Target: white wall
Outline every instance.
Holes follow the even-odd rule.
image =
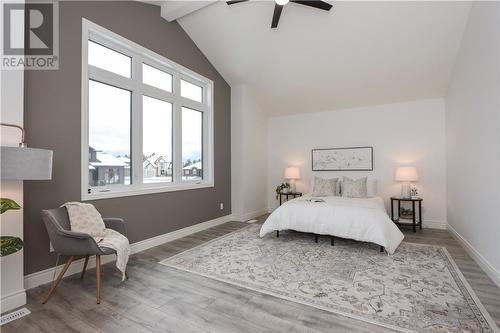
[[[263,214],[267,212],[267,198],[265,194],[267,190],[267,176],[265,170],[267,170],[267,118],[251,90],[248,86],[236,86],[231,89],[231,171],[232,214],[234,220],[244,221]]]
[[[486,272],[500,285],[500,129],[500,88],[499,84],[500,70],[500,35],[500,6],[498,2],[479,2],[473,4],[460,49],[446,100],[447,173],[448,195],[448,220],[451,230],[455,232]]]
[[[27,302],[23,282],[23,252],[22,250],[14,254],[0,258],[1,284],[1,299],[0,312],[2,313],[23,305]],[[22,70],[0,71],[0,103],[1,107],[0,114],[0,121],[19,125],[23,125],[23,91],[24,73]],[[12,236],[23,237],[23,210],[9,211],[1,215],[0,230],[1,236]],[[23,183],[20,181],[7,181],[1,180],[0,195],[3,198],[9,198],[13,199],[22,206],[23,204]],[[20,141],[20,130],[2,127],[1,130],[1,140],[0,144],[3,146],[17,146]]]
[[[311,148],[320,148],[363,146],[374,146],[374,172],[314,172],[319,176],[326,177],[349,176],[353,177],[370,176],[378,180],[378,194],[389,204],[389,196],[400,194],[400,185],[394,181],[394,170],[399,165],[412,165],[418,167],[420,179],[418,183],[419,193],[424,199],[424,226],[446,227],[445,140],[444,99],[434,99],[359,108],[270,118],[268,133],[268,203],[269,209],[275,208],[277,204],[274,195],[274,188],[283,181],[283,169],[287,166],[298,166],[301,170],[302,178],[297,183],[297,191],[308,192],[311,176]]]

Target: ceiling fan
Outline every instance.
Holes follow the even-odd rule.
[[[304,0],[306,1],[292,0],[275,0],[275,5],[274,12],[272,20],[271,28],[277,28],[280,17],[284,6],[290,2],[307,6],[323,10],[329,11],[332,7],[332,5],[324,1],[314,1],[310,0],[310,1]],[[233,0],[225,2],[229,5],[238,4],[236,3],[246,2],[250,0]]]

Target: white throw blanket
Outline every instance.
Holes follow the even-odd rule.
[[[71,231],[74,231],[86,233],[92,236],[99,246],[114,249],[117,255],[116,266],[122,273],[122,282],[126,277],[125,273],[130,253],[130,247],[128,239],[120,233],[114,230],[106,228],[103,220],[100,214],[92,204],[76,202],[68,202],[60,207],[66,207],[70,221]]]

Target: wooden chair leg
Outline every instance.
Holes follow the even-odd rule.
[[[42,304],[46,304],[46,303],[49,299],[57,287],[64,276],[64,275],[75,257],[71,256],[70,257],[66,263],[62,270],[58,276],[56,280],[49,291],[48,295],[46,297],[42,303]]]
[[[125,277],[127,281],[129,279],[128,274],[129,273],[125,272]]]
[[[100,300],[101,284],[101,270],[100,255],[96,255],[96,294],[97,304],[100,304]]]
[[[331,246],[334,246],[334,236],[331,236]]]
[[[316,233],[315,238],[315,243],[318,243],[318,239],[319,237]]]
[[[88,264],[89,258],[88,254],[85,258],[83,269],[81,275],[81,277],[79,278],[83,279],[85,274],[86,269]]]

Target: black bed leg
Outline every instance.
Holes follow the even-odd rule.
[[[382,246],[380,246],[380,252],[384,252],[384,247]]]
[[[331,236],[331,246],[334,246],[334,236]]]
[[[315,243],[318,243],[318,240],[319,236],[317,235],[315,235]]]
[[[279,230],[277,230],[276,233],[276,237],[279,238]]]

